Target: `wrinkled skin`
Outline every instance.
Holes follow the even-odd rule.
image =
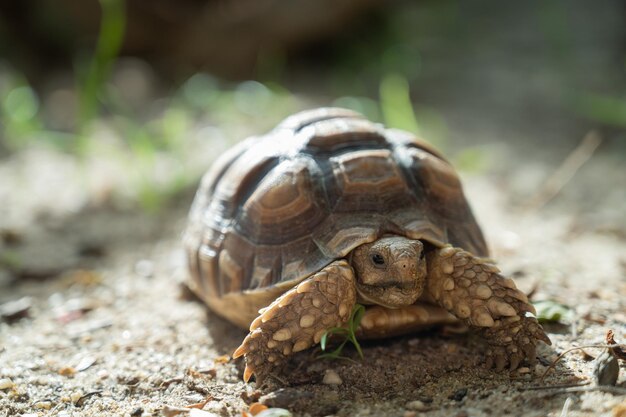
[[[351,263],[356,275],[356,285],[360,304],[379,305],[390,308],[394,308],[411,305],[416,302],[423,292],[425,286],[427,274],[424,246],[419,240],[412,240],[401,237],[386,237],[369,244],[362,245],[354,250]]]
[[[399,236],[388,236],[356,248],[349,257],[350,263],[344,260],[335,261],[284,294],[262,311],[259,317],[250,325],[250,333],[232,356],[246,356],[245,381],[255,374],[258,381],[290,354],[317,344],[328,329],[345,323],[357,301],[362,304],[384,306],[386,312],[400,311],[404,320],[395,320],[401,327],[406,321],[406,314],[421,314],[419,308],[410,309],[420,297],[431,300],[483,335],[488,344],[486,365],[501,370],[506,366],[514,371],[525,358],[532,365],[536,360],[535,348],[539,340],[551,344],[534,316],[535,312],[525,295],[517,289],[513,281],[500,275],[497,267],[461,249],[449,246],[425,250],[423,242]],[[390,326],[393,321],[386,317],[381,326]]]

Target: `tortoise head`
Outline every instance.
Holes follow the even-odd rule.
[[[398,236],[384,237],[374,242],[359,246],[353,251],[351,262],[357,277],[357,289],[360,301],[366,304],[375,304],[391,308],[396,308],[413,304],[423,292],[427,273],[424,246],[422,242]]]

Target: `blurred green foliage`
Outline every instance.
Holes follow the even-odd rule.
[[[102,15],[100,31],[94,55],[85,71],[77,71],[81,80],[79,88],[80,102],[78,119],[82,130],[86,129],[87,125],[98,115],[98,98],[105,92],[104,88],[114,62],[118,55],[123,41],[126,23],[125,12],[125,0],[100,0]],[[80,149],[86,146],[81,139],[78,145]],[[85,139],[85,134],[80,136]]]
[[[559,322],[564,323],[570,323],[574,315],[572,309],[567,306],[552,300],[542,300],[533,302],[533,306],[535,307],[537,314],[537,320],[541,323],[555,323]]]
[[[0,69],[0,122],[3,128],[0,151],[16,152],[33,145],[51,147],[86,159],[94,156],[116,160],[124,165],[140,206],[152,210],[158,209],[168,198],[196,182],[206,165],[186,163],[196,152],[197,143],[188,139],[208,125],[220,130],[228,144],[249,134],[269,130],[282,117],[306,107],[321,104],[340,106],[356,110],[372,120],[420,134],[441,149],[448,143],[448,125],[439,108],[422,104],[421,93],[423,86],[431,81],[434,74],[449,69],[455,62],[436,63],[428,57],[441,52],[432,43],[442,41],[426,37],[428,31],[446,35],[463,53],[478,54],[467,41],[468,33],[475,30],[464,21],[462,3],[452,0],[408,7],[386,14],[370,25],[379,29],[337,39],[327,50],[332,65],[317,76],[324,88],[313,100],[294,94],[285,87],[288,59],[281,50],[262,51],[258,60],[258,80],[230,83],[200,72],[192,76],[164,96],[149,97],[159,105],[130,103],[122,87],[111,80],[126,30],[124,0],[100,0],[102,18],[98,40],[90,57],[85,60],[77,56],[75,65],[77,106],[73,128],[51,129],[46,119],[46,102],[21,74],[9,68]],[[578,89],[573,70],[577,63],[574,30],[566,21],[567,7],[559,0],[550,0],[537,6],[538,27],[543,31],[550,60],[562,72],[566,91],[561,98],[563,108],[590,122],[621,128],[626,127],[626,90],[608,94]],[[485,148],[468,146],[453,153],[452,159],[464,171],[482,172],[488,168],[490,157]],[[219,135],[210,133],[212,141]]]

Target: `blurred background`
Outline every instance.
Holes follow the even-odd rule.
[[[413,131],[442,150],[460,172],[465,191],[499,265],[535,303],[540,321],[553,323],[550,332],[555,352],[542,352],[543,362],[574,346],[601,343],[610,327],[619,343],[626,337],[626,1],[534,0],[521,1],[459,0],[0,0],[0,416],[46,414],[62,416],[159,415],[165,404],[203,408],[219,415],[240,415],[257,396],[241,382],[242,362],[226,361],[245,334],[189,299],[181,235],[199,178],[225,149],[249,135],[265,133],[289,114],[319,106],[346,106],[389,126]],[[440,415],[565,415],[571,396],[544,396],[544,390],[517,391],[507,376],[473,372],[481,351],[473,341],[453,331],[365,344],[367,362],[314,361],[290,375],[307,399],[300,410],[306,415],[416,415],[405,408],[409,402],[443,407]],[[592,372],[591,356],[573,354],[544,383],[569,384]],[[583,394],[589,413],[579,413],[576,401],[571,416],[608,415],[613,405],[602,392]],[[320,383],[328,367],[345,380],[340,390]]]
[[[542,0],[519,2],[440,0],[408,1],[338,0],[236,0],[153,0],[39,0],[0,3],[0,229],[3,235],[0,260],[5,283],[33,259],[14,246],[36,224],[64,230],[80,224],[81,213],[100,209],[112,213],[141,213],[142,218],[161,215],[174,207],[183,207],[172,216],[183,218],[201,174],[224,149],[248,135],[265,132],[287,115],[305,108],[323,105],[350,107],[384,124],[413,131],[442,148],[465,175],[514,176],[507,184],[510,199],[526,200],[591,130],[602,138],[607,176],[623,163],[626,146],[626,4],[622,1]],[[108,222],[80,229],[79,248],[56,249],[42,258],[82,259],[85,254],[98,255],[103,235],[119,233],[129,239],[139,232]],[[610,193],[589,183],[589,197],[578,202],[581,211],[594,211],[600,203],[611,206]],[[65,267],[37,268],[24,276],[53,273]]]

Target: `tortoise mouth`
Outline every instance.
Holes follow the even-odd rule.
[[[383,285],[369,285],[361,283],[357,283],[357,291],[359,298],[359,302],[364,304],[377,305],[393,309],[414,304],[421,295],[424,288],[424,284],[422,280],[416,280],[410,283],[392,281],[388,282]]]

